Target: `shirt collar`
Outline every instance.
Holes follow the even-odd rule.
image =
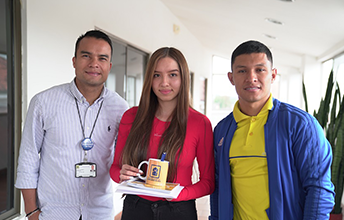
[[[75,78],[71,81],[70,86],[70,90],[72,94],[78,101],[84,103],[82,102],[87,102],[85,97],[83,95],[78,89],[75,83]],[[108,91],[104,84],[104,86],[99,98],[94,102],[97,103],[103,100],[106,95],[107,95]]]
[[[239,102],[238,100],[235,104],[233,111],[233,115],[235,120],[237,123],[243,120],[252,117],[247,115],[243,113],[242,113],[239,107]],[[273,100],[271,92],[269,98],[261,110],[256,117],[260,117],[265,113],[273,108]]]

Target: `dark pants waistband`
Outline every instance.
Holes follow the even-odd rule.
[[[197,220],[197,213],[196,209],[195,200],[181,201],[174,202],[164,201],[166,200],[153,201],[147,200],[135,195],[126,195],[124,202],[122,216],[122,220],[130,220],[134,219],[147,220],[176,220],[174,219],[183,220]]]

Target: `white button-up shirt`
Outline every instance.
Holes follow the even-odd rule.
[[[112,185],[109,174],[109,169],[113,161],[114,147],[120,121],[122,115],[128,108],[127,102],[116,93],[104,88],[100,96],[91,106],[78,90],[73,79],[71,83],[53,87],[34,96],[30,103],[23,132],[18,163],[17,176],[15,187],[21,189],[37,189],[39,207],[41,210],[40,219],[78,220],[81,215],[83,220],[114,219],[114,213]],[[75,178],[75,164],[83,162],[85,153],[80,143],[85,137],[89,137],[102,101],[103,103],[91,137],[94,147],[86,153],[88,161],[97,164],[97,176],[93,178]],[[78,114],[76,103],[78,103],[81,121]],[[83,134],[81,126],[83,126],[85,135]]]

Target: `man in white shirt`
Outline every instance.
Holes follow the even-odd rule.
[[[104,85],[111,68],[112,42],[106,34],[97,30],[92,30],[79,37],[76,43],[74,56],[72,60],[76,75],[72,82],[53,87],[34,96],[30,103],[24,128],[22,138],[18,163],[16,187],[22,190],[26,214],[29,220],[44,219],[68,219],[83,220],[100,219],[105,220],[114,218],[112,186],[109,174],[109,169],[113,160],[115,141],[121,117],[128,107],[127,102],[116,93],[108,90]]]

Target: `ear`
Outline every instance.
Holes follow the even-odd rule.
[[[277,69],[275,68],[272,69],[272,75],[271,82],[272,84],[275,80],[277,76]]]
[[[228,72],[227,74],[228,78],[232,85],[235,85],[233,78],[233,73],[232,72]]]
[[[75,69],[75,59],[77,58],[73,57],[72,60],[73,66]]]

